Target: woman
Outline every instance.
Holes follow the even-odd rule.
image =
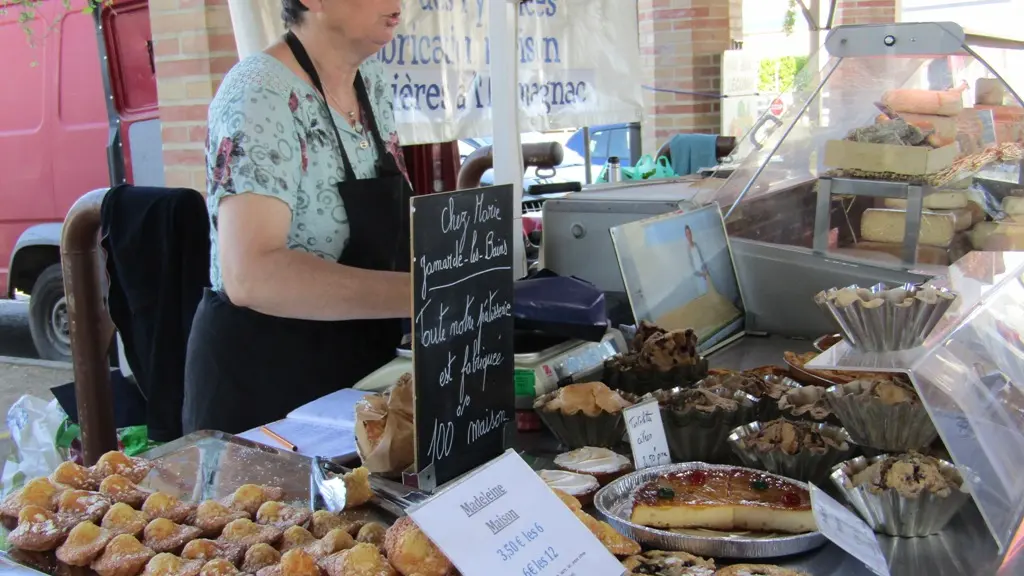
[[[282,418],[292,409],[341,388],[348,387],[392,358],[401,339],[400,319],[410,317],[408,200],[412,194],[398,142],[391,100],[380,62],[369,58],[390,41],[399,22],[401,0],[282,0],[287,36],[264,52],[245,59],[230,70],[210,107],[207,151],[212,250],[211,286],[197,310],[188,345],[183,420],[184,430],[213,429],[236,433]]]

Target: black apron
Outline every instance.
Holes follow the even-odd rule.
[[[208,429],[237,433],[283,418],[293,409],[339,389],[349,387],[394,358],[403,333],[401,320],[313,321],[275,317],[233,305],[224,293],[207,290],[196,312],[189,340],[186,365],[183,422],[184,433]],[[356,74],[355,85],[358,99],[378,153],[378,177],[358,181],[343,145],[341,136],[326,100],[320,77],[302,44],[290,31],[285,39],[297,61],[313,82],[336,135],[346,178],[337,188],[346,210],[350,228],[349,241],[338,262],[348,266],[374,270],[410,271],[409,202],[413,192],[395,157],[388,153],[380,134],[361,74]]]

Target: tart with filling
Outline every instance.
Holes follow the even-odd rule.
[[[560,470],[542,470],[537,473],[550,488],[560,491],[576,499],[581,506],[586,506],[593,502],[593,497],[600,487],[598,480],[590,475]]]
[[[578,474],[588,475],[595,478],[601,486],[603,486],[629,472],[633,469],[631,461],[626,457],[607,448],[593,447],[584,447],[579,449],[560,454],[554,458],[555,465],[564,470]]]
[[[738,564],[720,569],[715,576],[808,576],[807,574],[773,565]]]
[[[622,562],[627,571],[625,576],[638,576],[642,575],[661,576],[715,576],[715,561],[701,558],[685,552],[670,552],[653,550],[628,557]]]

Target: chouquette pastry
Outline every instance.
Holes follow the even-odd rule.
[[[537,473],[550,488],[560,491],[576,499],[581,506],[586,506],[592,503],[594,495],[600,486],[596,478],[590,475],[560,470],[542,470]]]
[[[165,518],[155,518],[145,527],[143,544],[157,553],[165,553],[180,550],[189,542],[198,538],[201,534],[201,529],[191,526],[179,525]]]
[[[116,474],[124,477],[133,483],[137,484],[145,478],[153,467],[152,462],[141,458],[130,457],[118,451],[112,451],[102,455],[92,469],[93,474],[100,478],[105,478]]]
[[[152,492],[138,486],[126,477],[117,474],[113,474],[103,479],[100,484],[99,489],[100,493],[105,494],[113,503],[123,503],[133,508],[140,508],[145,502]]]
[[[281,553],[269,545],[261,543],[249,548],[246,552],[241,566],[241,570],[249,574],[254,574],[263,569],[278,564],[281,559]]]
[[[246,513],[250,518],[254,518],[260,506],[269,501],[278,501],[283,499],[284,495],[283,488],[250,484],[246,484],[241,486],[230,495],[224,499],[223,503],[234,511],[241,511]]]
[[[773,565],[739,564],[722,568],[716,574],[716,576],[809,576],[805,573],[784,568]]]
[[[169,553],[160,553],[149,560],[141,576],[198,576],[203,565],[203,561],[199,560],[189,560],[180,558]]]
[[[343,475],[343,480],[346,487],[346,496],[345,509],[357,507],[370,502],[374,496],[369,480],[370,471],[364,467],[359,467]]]
[[[352,548],[332,555],[320,561],[319,565],[328,576],[394,576],[398,574],[381,553],[376,546],[366,543],[358,543]]]
[[[615,479],[631,471],[633,467],[630,459],[607,448],[595,447],[584,447],[572,451],[560,454],[554,458],[555,465],[564,470],[570,472],[592,476],[603,486]]]
[[[37,478],[27,482],[21,489],[6,497],[0,505],[0,516],[11,519],[17,519],[22,509],[27,506],[38,507],[52,512],[56,511],[58,498],[65,489],[44,478]]]
[[[66,537],[71,527],[60,523],[56,514],[39,506],[29,505],[21,509],[18,518],[18,525],[8,536],[8,541],[18,549],[35,552],[46,552],[54,550]]]
[[[716,574],[714,561],[701,558],[685,552],[672,552],[652,550],[626,558],[622,563],[626,570],[626,576],[712,576]]]
[[[126,534],[122,534],[113,538],[107,545],[102,554],[91,564],[91,568],[101,576],[135,576],[140,573],[149,561],[155,556],[155,552],[142,544],[134,537]]]
[[[98,489],[101,477],[88,468],[69,461],[65,461],[60,464],[51,475],[49,479],[56,484],[66,486],[72,489],[94,491]]]
[[[114,536],[111,532],[96,525],[91,522],[82,522],[71,530],[66,541],[55,551],[57,559],[70,566],[84,567],[89,566],[92,561],[103,552],[107,545]]]
[[[246,547],[221,542],[217,542],[207,539],[196,539],[187,543],[180,554],[181,558],[189,560],[199,560],[206,562],[216,559],[222,559],[234,564],[239,564],[247,551]],[[267,544],[257,544],[247,549],[251,550]]]
[[[745,469],[711,469],[677,472],[664,475],[640,487],[636,493],[631,518],[633,522],[648,527],[669,529],[700,528],[725,531],[746,530],[763,532],[804,533],[816,530],[808,492],[799,486],[772,476]]]
[[[142,505],[141,510],[149,515],[152,519],[161,518],[166,519],[178,524],[184,524],[189,518],[193,517],[196,508],[194,505],[184,502],[173,496],[162,492],[155,492],[148,497]]]
[[[220,535],[226,525],[234,520],[250,518],[246,512],[232,510],[222,503],[210,499],[199,504],[190,523],[201,530],[204,537],[214,538]]]
[[[292,526],[306,526],[310,521],[312,514],[308,509],[292,506],[276,501],[269,501],[261,505],[256,514],[256,522],[257,524],[274,526],[284,530]]]

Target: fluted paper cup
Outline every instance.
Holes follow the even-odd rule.
[[[612,448],[618,447],[623,441],[626,431],[625,422],[621,411],[615,413],[603,412],[595,416],[588,416],[581,411],[574,414],[565,414],[558,410],[545,410],[544,405],[555,397],[557,391],[538,397],[534,403],[534,408],[540,418],[561,444],[571,449],[581,448],[586,446]],[[632,403],[636,403],[637,397],[631,394],[619,392],[622,397]]]
[[[855,443],[861,446],[889,452],[901,452],[923,448],[931,444],[938,435],[929,415],[921,402],[911,403],[887,404],[876,398],[859,396],[871,383],[866,380],[857,380],[847,384],[830,387],[825,393],[830,408]]]
[[[756,422],[735,428],[727,438],[733,452],[743,461],[744,465],[801,481],[820,485],[828,480],[834,466],[852,457],[857,448],[846,431],[839,427],[823,424],[812,424],[813,429],[818,433],[836,442],[840,448],[829,448],[821,452],[813,452],[809,450],[801,450],[795,454],[789,454],[776,447],[771,450],[763,451],[758,448],[749,440],[763,429],[767,422]]]
[[[675,389],[656,393],[653,396],[658,399],[664,427],[673,462],[703,462],[715,464],[731,463],[733,459],[731,449],[726,441],[730,432],[738,426],[753,420],[758,400],[747,393],[722,389],[709,390],[717,395],[733,400],[738,404],[736,410],[717,409],[711,412],[700,411],[695,408],[681,409],[666,403],[671,401],[672,397],[683,393],[685,389]]]
[[[960,479],[960,488],[943,497],[927,491],[913,497],[903,496],[895,488],[874,492],[866,485],[854,486],[853,477],[886,456],[880,456],[870,459],[860,457],[835,466],[830,477],[832,482],[857,512],[875,532],[898,537],[925,537],[942,531],[971,497],[954,464],[939,460],[941,471],[954,474]]]

